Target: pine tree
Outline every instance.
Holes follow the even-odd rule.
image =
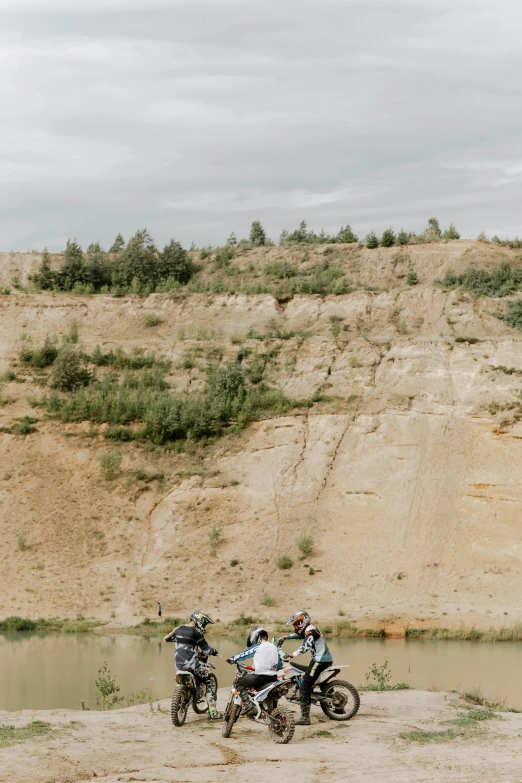
[[[237,238],[234,232],[232,232],[227,240],[227,244],[235,248],[237,246],[238,242],[237,243]]]
[[[442,233],[440,227],[438,219],[431,217],[428,221],[428,226],[426,234],[428,239],[439,239],[442,237]]]
[[[254,247],[257,246],[264,246],[267,240],[265,231],[260,221],[254,220],[251,226],[250,237],[250,241]]]
[[[183,284],[188,282],[194,273],[194,266],[186,251],[178,241],[171,240],[164,248],[159,257],[159,273],[158,277],[163,280],[171,278]]]
[[[381,243],[383,247],[390,247],[394,245],[396,240],[395,233],[391,227],[384,231],[381,239]]]
[[[368,248],[373,249],[378,247],[379,245],[379,241],[377,235],[372,231],[368,233],[365,239],[365,243]]]
[[[120,253],[125,246],[125,241],[121,233],[119,233],[113,243],[109,250],[109,253]]]
[[[400,245],[404,245],[408,244],[409,240],[409,235],[407,232],[406,233],[402,227],[397,236],[397,244]]]
[[[342,226],[337,236],[337,241],[340,243],[353,243],[358,242],[358,238],[352,230],[350,225],[348,223],[346,226]]]
[[[75,283],[86,283],[84,258],[82,249],[76,240],[68,240],[66,246],[64,253],[64,260],[57,276],[59,287],[63,290],[70,290],[74,287]]]
[[[40,266],[34,278],[36,285],[45,290],[51,289],[53,287],[54,279],[54,275],[51,269],[51,259],[47,247],[43,249],[42,258]]]
[[[444,237],[445,239],[456,240],[460,239],[460,235],[455,226],[452,222],[449,227],[444,233]]]

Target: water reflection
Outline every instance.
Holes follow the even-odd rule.
[[[74,635],[29,633],[0,634],[0,710],[68,708],[80,708],[83,699],[92,710],[96,708],[94,679],[105,660],[121,687],[121,693],[126,696],[149,687],[155,698],[169,696],[174,680],[173,645],[164,643],[157,637],[94,634]],[[522,708],[522,685],[518,679],[518,665],[522,649],[519,643],[430,642],[398,640],[347,640],[328,642],[337,663],[349,663],[351,667],[343,672],[343,676],[357,684],[364,682],[366,672],[373,661],[380,665],[387,659],[395,681],[405,681],[419,687],[463,690],[479,687],[488,696],[505,699],[514,706]],[[212,659],[216,666],[220,686],[230,685],[235,669],[224,662],[224,658],[243,648],[245,639],[220,638],[213,636],[210,641],[223,654],[223,659]],[[291,651],[296,643],[287,642],[285,648]]]

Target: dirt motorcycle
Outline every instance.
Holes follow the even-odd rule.
[[[291,741],[295,731],[295,718],[293,712],[284,707],[278,706],[278,701],[287,691],[291,684],[291,679],[297,675],[289,671],[285,672],[281,671],[277,676],[277,680],[270,683],[259,691],[250,691],[252,700],[257,712],[252,716],[253,720],[266,724],[271,738],[278,744],[286,744]],[[243,674],[254,671],[253,667],[242,665],[236,662],[237,672],[231,690],[230,697],[224,713],[224,722],[221,734],[226,738],[230,737],[234,725],[240,717],[243,705],[242,697],[236,687],[237,681]]]
[[[348,721],[356,715],[360,706],[360,696],[355,686],[346,680],[334,679],[346,665],[332,666],[323,671],[316,680],[313,685],[311,693],[311,703],[320,706],[325,715],[333,721]],[[285,694],[287,700],[291,703],[300,704],[299,692],[301,685],[305,667],[298,668],[295,664],[291,664],[281,650],[281,646],[284,640],[276,640],[280,657],[283,662],[284,667],[283,671],[290,670],[289,676],[290,684]],[[294,673],[294,677],[290,677],[290,672]]]
[[[192,705],[193,710],[198,714],[203,714],[209,709],[206,700],[207,685],[195,676],[193,672],[176,669],[176,685],[173,694],[171,704],[171,713],[172,723],[176,726],[182,726],[186,718],[189,706]],[[201,653],[198,654],[199,668],[204,668],[208,673],[209,678],[214,681],[214,691],[217,692],[218,684],[216,676],[211,671],[216,668],[212,663],[208,661],[208,656]]]

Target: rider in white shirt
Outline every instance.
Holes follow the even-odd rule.
[[[243,675],[237,680],[236,687],[242,698],[243,704],[243,714],[247,715],[254,712],[254,705],[248,693],[248,689],[260,690],[265,686],[277,679],[277,671],[281,666],[280,657],[276,645],[268,641],[268,633],[264,628],[257,626],[250,631],[247,642],[247,648],[241,652],[227,659],[227,662],[232,663],[240,662],[253,656],[254,672]]]

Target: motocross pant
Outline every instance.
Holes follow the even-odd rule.
[[[205,668],[197,667],[194,673],[197,680],[203,682],[206,686],[206,693],[205,697],[209,708],[209,714],[217,712],[216,701],[217,696],[216,689],[216,681]]]
[[[236,683],[236,687],[244,703],[248,702],[251,699],[248,693],[248,689],[254,689],[257,691],[261,690],[262,688],[277,679],[277,675],[267,675],[251,673],[241,676]]]
[[[302,683],[300,689],[300,699],[307,704],[311,702],[311,691],[316,680],[325,669],[332,666],[332,662],[318,662],[312,659],[307,667],[293,662],[292,661],[292,666],[304,672]]]

